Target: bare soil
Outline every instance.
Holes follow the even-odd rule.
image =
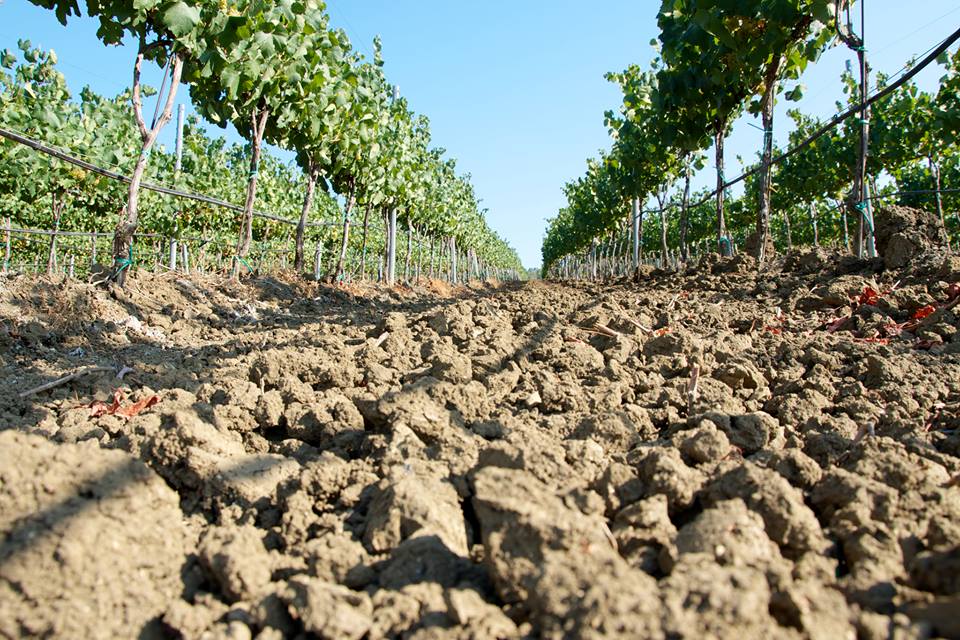
[[[960,259],[936,254],[910,255],[908,240],[892,231],[883,237],[899,247],[894,267],[816,252],[790,253],[760,272],[749,258],[712,259],[681,273],[641,272],[638,283],[478,285],[470,288],[334,288],[275,277],[237,283],[138,274],[124,291],[20,278],[5,280],[0,303],[0,637],[79,638],[744,638],[866,639],[960,637],[960,306]],[[122,377],[98,372],[23,399],[17,394],[91,364],[134,369]]]

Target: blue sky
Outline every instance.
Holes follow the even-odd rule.
[[[602,113],[619,105],[619,91],[602,76],[633,63],[647,64],[654,54],[648,42],[656,36],[656,13],[659,3],[654,0],[489,0],[482,2],[440,0],[331,0],[328,4],[332,23],[345,29],[359,50],[370,52],[374,34],[383,38],[387,74],[417,111],[430,117],[435,144],[447,149],[462,171],[470,172],[483,206],[489,208],[488,222],[517,248],[526,266],[538,266],[545,223],[563,205],[562,184],[584,172],[585,160],[610,144]],[[129,85],[134,53],[128,48],[106,48],[95,38],[96,24],[84,19],[62,28],[51,12],[34,7],[26,0],[0,0],[0,48],[15,47],[17,38],[29,38],[34,44],[57,50],[61,69],[74,91],[88,84],[104,95],[115,95]],[[921,54],[960,26],[960,7],[955,0],[869,0],[867,6],[867,46],[874,70],[897,72],[910,57]],[[828,52],[805,76],[806,96],[799,106],[807,113],[828,118],[841,95],[839,77],[851,52],[839,49]],[[753,159],[763,136],[744,119],[736,125],[727,149],[728,175],[732,175],[737,155]],[[782,103],[777,113],[776,140],[785,144],[790,127],[785,111],[795,103]],[[941,72],[939,67],[920,74],[921,87],[933,89]],[[714,181],[709,171],[696,179],[698,188]],[[160,73],[152,69],[146,80]],[[178,96],[188,102],[185,89]]]

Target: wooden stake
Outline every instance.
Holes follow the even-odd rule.
[[[63,207],[54,194],[52,206],[53,220],[54,224],[50,239],[48,257],[47,274],[52,276],[57,266],[57,262],[56,243]]]
[[[3,266],[3,272],[8,274],[11,257],[11,238],[12,226],[11,219],[8,215],[6,219],[5,240],[5,256]]]

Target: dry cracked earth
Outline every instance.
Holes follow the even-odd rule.
[[[263,277],[239,284],[139,274],[124,291],[14,277],[3,282],[0,319],[0,638],[411,638],[796,638],[869,640],[960,637],[960,327],[960,258],[930,252],[890,265],[809,251],[788,254],[760,272],[749,258],[710,259],[681,273],[642,272],[638,283],[483,285],[468,288],[343,289]],[[91,364],[133,372],[98,371],[24,398],[18,394]]]

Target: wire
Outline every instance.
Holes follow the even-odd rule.
[[[64,152],[11,131],[0,128],[0,136],[89,171],[127,184],[131,181],[129,177],[116,173],[70,155]],[[141,188],[176,197],[202,202],[237,212],[243,212],[244,208],[206,195],[190,193],[167,187],[146,182],[141,182]],[[254,217],[271,220],[296,227],[300,222],[265,213],[253,211]],[[307,222],[306,227],[314,227],[337,226],[335,222]]]
[[[886,51],[896,45],[909,39],[913,36],[925,30],[931,26],[939,23],[948,17],[960,11],[960,5],[936,19],[922,26],[898,39],[891,42],[874,52],[878,54]]]
[[[332,3],[328,3],[328,6],[334,10],[340,18],[342,18],[346,26],[353,34],[353,39],[359,43],[364,43],[367,41],[359,37],[361,34],[350,22],[339,8]],[[369,54],[371,62],[375,57],[373,52],[364,44],[359,45],[365,53]]]
[[[831,120],[805,139],[785,152],[773,158],[770,163],[771,167],[781,163],[805,148],[849,118],[861,112],[862,108],[868,107],[889,95],[911,79],[932,63],[945,51],[960,39],[960,29],[958,29],[940,43],[931,49],[929,54],[919,63],[911,68],[900,78],[884,87],[865,101],[862,105],[858,104],[834,116]],[[733,186],[760,172],[762,167],[758,166],[723,184],[721,188],[713,191],[699,201],[688,204],[688,208],[694,208],[705,204],[714,198],[720,191],[724,191]],[[679,207],[679,203],[671,203],[663,208],[664,211]],[[646,212],[646,213],[659,212],[659,209]]]
[[[865,101],[861,105],[857,105],[836,116],[829,122],[804,140],[787,151],[772,159],[770,166],[778,164],[807,147],[821,137],[850,117],[887,96],[904,84],[933,62],[954,43],[960,40],[960,28],[938,46],[925,58],[896,81],[888,85]],[[760,168],[758,167],[725,184],[721,189],[728,188],[759,172]],[[716,190],[701,201],[691,206],[698,206],[706,203],[720,191]]]

